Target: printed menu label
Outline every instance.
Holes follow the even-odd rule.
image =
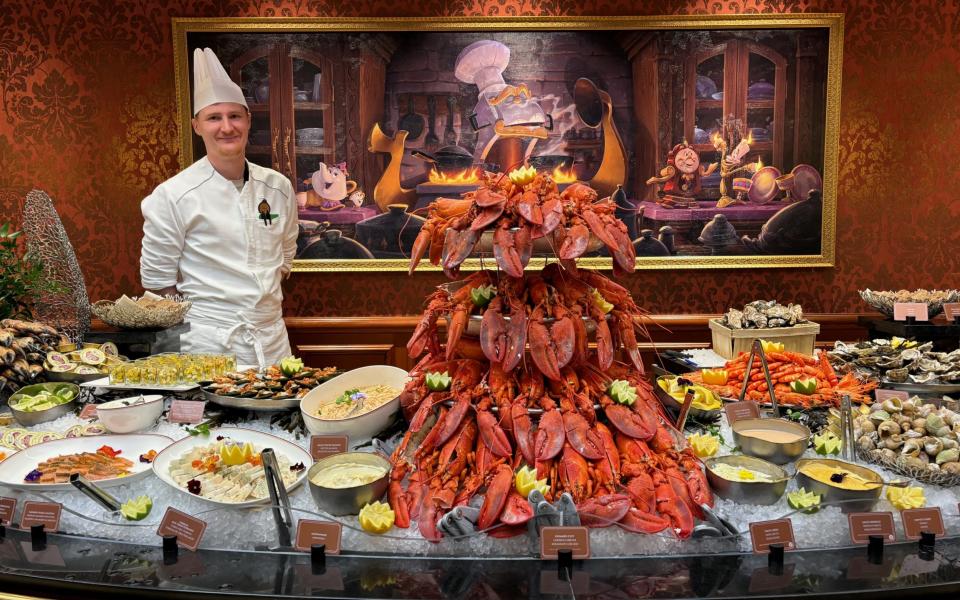
[[[340,553],[342,528],[340,523],[325,521],[301,519],[298,523],[295,540],[295,547],[302,551],[310,551],[313,545],[325,545],[325,553],[335,555]]]
[[[16,499],[7,497],[0,497],[0,525],[11,525],[14,515],[17,503]]]
[[[792,523],[790,519],[780,519],[778,520],[756,522],[749,525],[751,538],[754,552],[759,553],[769,552],[770,546],[777,544],[782,544],[785,550],[794,550],[796,546]]]
[[[21,519],[21,529],[29,529],[34,525],[43,524],[46,532],[55,532],[58,528],[62,510],[62,506],[57,503],[30,501],[24,502],[23,512]]]
[[[907,509],[901,511],[901,519],[903,524],[905,536],[908,540],[919,540],[922,532],[930,532],[939,537],[945,536],[945,528],[940,507],[931,507],[929,508]]]
[[[161,536],[176,535],[178,545],[193,551],[197,549],[207,526],[206,522],[170,507],[169,507],[163,517],[156,534]]]
[[[172,400],[167,420],[172,423],[193,424],[200,423],[203,419],[204,408],[206,403],[205,401],[182,400]]]
[[[748,401],[730,403],[726,404],[724,408],[729,422],[731,424],[738,420],[745,419],[760,418],[759,406],[756,402],[747,400]]]
[[[542,559],[557,559],[560,550],[571,550],[573,559],[578,560],[590,558],[590,545],[588,529],[583,527],[548,526],[541,529],[541,537],[540,553]]]
[[[310,453],[314,460],[318,460],[331,455],[346,452],[348,444],[348,436],[344,435],[313,435],[310,441]]]
[[[850,536],[853,544],[868,544],[870,536],[883,536],[887,541],[891,542],[896,540],[894,520],[892,512],[863,512],[848,514]]]
[[[908,392],[902,390],[880,389],[874,389],[876,402],[882,402],[888,399],[898,399],[902,401],[908,400],[909,396]]]
[[[79,419],[88,419],[90,420],[98,418],[97,408],[96,404],[90,403],[92,404],[86,404],[79,415]]]
[[[960,318],[960,303],[945,303],[943,306],[944,315],[948,321],[952,321],[956,319]]]
[[[894,303],[894,320],[899,321],[904,321],[909,317],[915,318],[918,321],[928,321],[928,305],[925,303]]]

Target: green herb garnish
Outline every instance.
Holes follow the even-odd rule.
[[[352,389],[344,392],[336,399],[335,404],[350,404],[354,401],[360,397],[366,397],[357,389]]]
[[[185,430],[189,435],[194,436],[202,435],[203,436],[210,436],[210,422],[202,422],[194,428],[186,427]]]

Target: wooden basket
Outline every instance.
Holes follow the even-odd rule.
[[[783,343],[786,350],[812,355],[816,337],[820,330],[820,325],[813,322],[798,324],[791,327],[736,329],[732,329],[721,323],[719,319],[710,319],[709,326],[712,332],[713,351],[722,357],[728,359],[734,358],[741,352],[749,352],[754,339],[762,339],[766,341]]]

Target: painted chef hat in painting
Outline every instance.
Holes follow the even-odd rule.
[[[229,76],[214,53],[210,48],[201,49],[197,48],[194,52],[194,117],[202,109],[213,104],[225,102],[236,103],[248,107],[242,90]]]
[[[481,40],[471,44],[461,51],[455,63],[455,75],[458,80],[477,85],[481,93],[495,94],[506,85],[502,75],[510,60],[510,49],[502,43],[492,40]]]

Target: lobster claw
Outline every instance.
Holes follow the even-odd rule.
[[[504,457],[509,457],[512,453],[512,449],[508,438],[496,419],[491,412],[484,410],[478,410],[477,420],[481,437],[484,443],[495,456]]]
[[[566,438],[562,417],[559,411],[555,409],[546,411],[542,414],[537,432],[535,436],[535,457],[537,461],[547,461],[558,455],[563,449]]]
[[[657,424],[656,417],[645,412],[635,412],[625,406],[617,404],[612,404],[604,408],[604,412],[612,425],[619,431],[629,437],[641,440],[648,440],[653,438],[657,431]]]
[[[480,342],[484,355],[493,363],[500,363],[504,361],[509,340],[506,321],[500,311],[503,302],[495,298],[488,306],[482,317],[480,331]]]
[[[631,507],[631,501],[629,496],[624,494],[605,494],[587,500],[578,506],[578,512],[582,525],[589,527],[607,527],[624,518]]]
[[[597,431],[591,428],[585,418],[578,413],[571,411],[562,415],[566,439],[577,453],[589,460],[600,460],[604,455],[602,450],[604,443],[603,439]]]
[[[495,523],[502,513],[510,491],[513,485],[513,470],[505,464],[500,464],[487,490],[477,521],[478,528],[485,531]]]
[[[587,249],[590,235],[589,230],[583,224],[574,224],[567,232],[560,247],[558,254],[559,258],[565,260],[574,259],[583,255]]]
[[[510,372],[519,364],[523,357],[525,349],[527,337],[527,316],[524,309],[521,305],[518,310],[511,310],[511,320],[507,327],[507,341],[503,359],[503,363],[502,367],[505,372]]]
[[[519,278],[523,277],[523,264],[521,260],[521,256],[515,244],[515,233],[504,227],[498,227],[494,233],[494,254],[498,267],[511,277]]]

